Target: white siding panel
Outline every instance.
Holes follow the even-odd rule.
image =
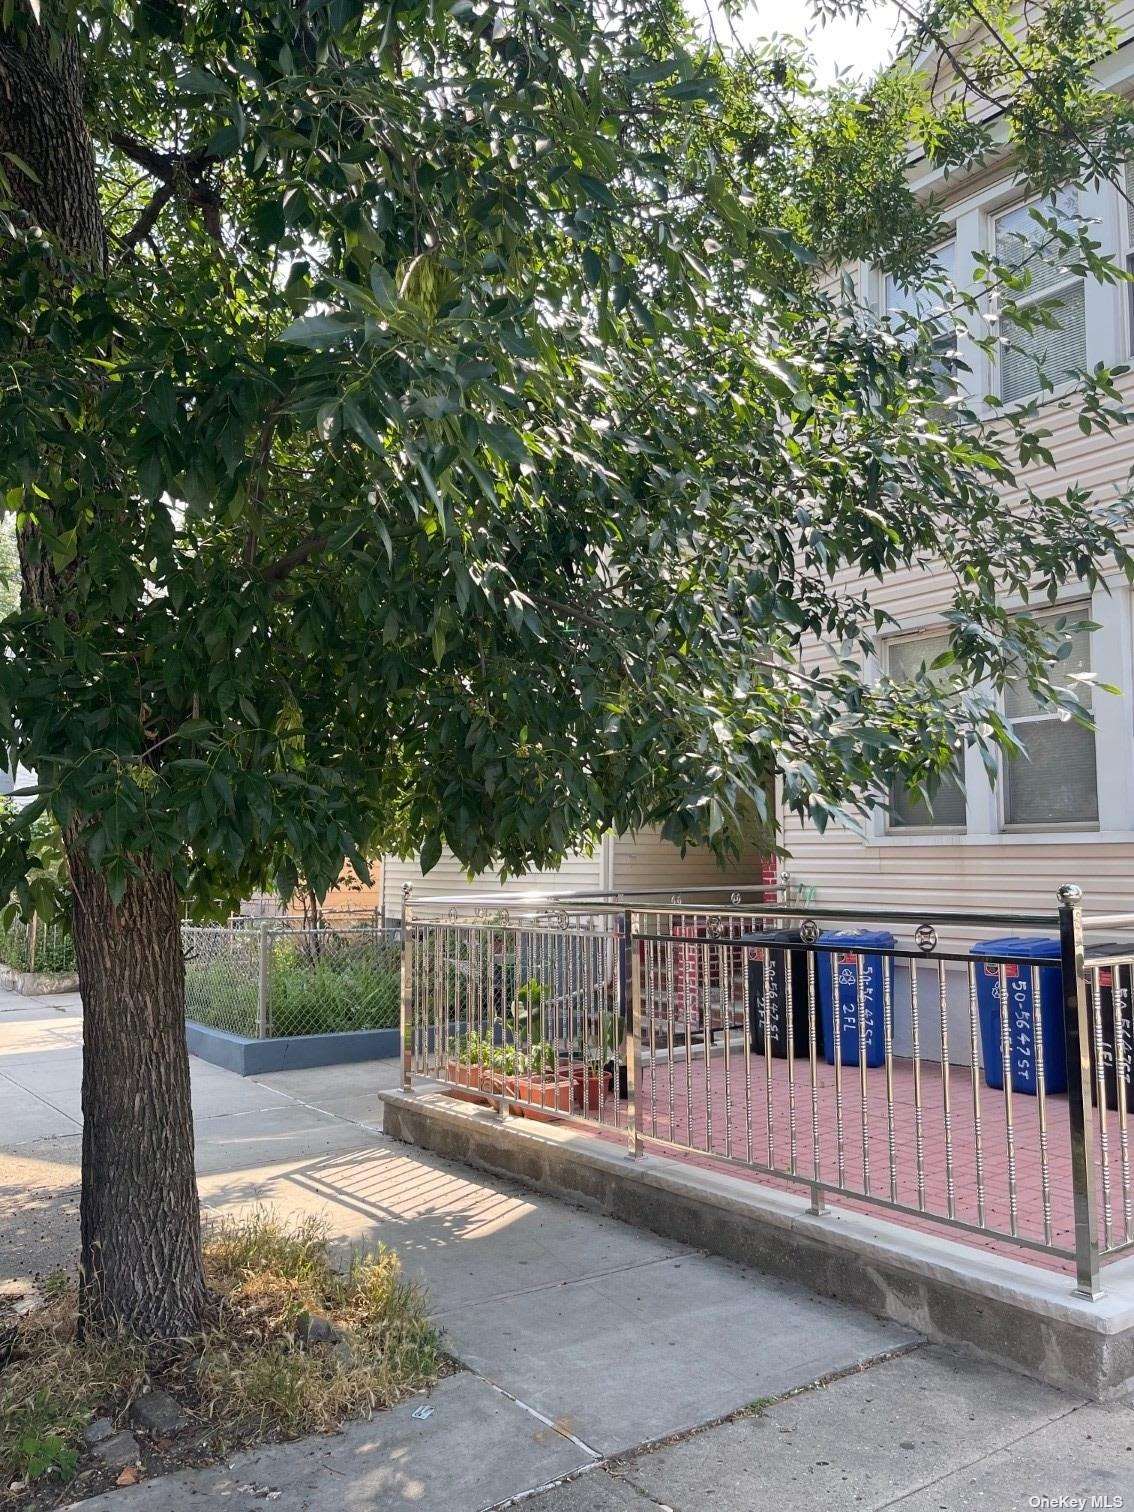
[[[1002,911],[1054,911],[1058,886],[1069,881],[1082,886],[1089,912],[1134,910],[1134,838],[1103,842],[1090,836],[1054,841],[1032,835],[1027,841],[1008,835],[988,844],[961,840],[921,845],[889,842],[869,843],[845,833],[822,836],[792,824],[784,840],[792,855],[787,867],[794,880],[815,886],[817,904],[927,909],[974,908]]]

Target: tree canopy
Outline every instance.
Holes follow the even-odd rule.
[[[986,158],[1005,113],[930,109],[917,51],[971,27],[978,8],[961,0],[919,8],[905,61],[868,89],[820,97],[791,45],[730,49],[692,23],[676,0],[200,3],[158,0],[8,0],[0,28],[0,78],[24,83],[82,64],[86,160],[48,151],[34,112],[10,112],[0,123],[3,210],[0,437],[4,508],[19,522],[25,602],[0,623],[0,738],[39,781],[39,798],[6,826],[0,881],[18,886],[28,863],[26,825],[48,806],[119,897],[145,856],[200,909],[303,876],[321,890],[369,849],[418,854],[427,869],[447,843],[470,868],[547,866],[600,832],[662,822],[671,838],[726,847],[767,813],[772,778],[790,806],[819,823],[886,796],[894,775],[931,787],[963,741],[1012,743],[995,694],[1010,675],[1065,703],[1050,674],[1061,632],[1003,607],[1006,593],[1044,597],[1072,576],[1093,583],[1107,556],[1125,564],[1126,502],[1026,489],[1013,509],[1002,495],[1044,443],[1035,404],[998,417],[942,395],[933,339],[984,307],[926,272],[939,221],[906,187],[907,142],[956,167]],[[1021,61],[988,38],[968,55],[976,99],[1010,98],[1020,181],[1031,192],[1114,168],[1128,132],[1128,107],[1088,87],[1089,65],[1107,43],[1104,5],[1053,0]],[[935,559],[954,575],[951,663],[931,678],[871,684],[863,669],[885,618],[869,587],[904,565]],[[879,319],[833,271],[845,256],[867,256],[941,290],[933,316]],[[1126,422],[1113,373],[1082,374],[1076,402],[1087,430]],[[1066,259],[1114,279],[1085,222],[1058,235]],[[100,212],[64,237],[59,212],[87,176]],[[1030,274],[989,258],[983,276],[1011,306]]]

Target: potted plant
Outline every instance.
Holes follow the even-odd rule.
[[[573,1095],[573,1084],[570,1079],[562,1077],[556,1048],[545,1040],[535,1041],[527,1052],[517,1052],[510,1083],[522,1112],[524,1106],[547,1108],[567,1112],[571,1110]]]
[[[590,1114],[599,1108],[603,1092],[603,1056],[593,1047],[587,1046],[578,1040],[568,1050],[560,1050],[558,1060],[558,1075],[570,1081],[573,1089],[573,1105],[576,1110]]]
[[[492,1082],[495,1048],[490,1038],[475,1031],[471,1031],[450,1041],[446,1051],[445,1064],[445,1079],[456,1086],[478,1089],[488,1092],[493,1090]]]

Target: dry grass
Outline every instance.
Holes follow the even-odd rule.
[[[94,1416],[105,1415],[124,1426],[131,1401],[151,1384],[171,1393],[193,1418],[193,1461],[224,1454],[236,1446],[327,1431],[389,1405],[410,1390],[431,1385],[444,1363],[420,1288],[403,1280],[397,1257],[383,1247],[356,1256],[347,1272],[337,1271],[330,1261],[325,1230],[313,1220],[289,1226],[263,1212],[246,1221],[217,1223],[205,1231],[206,1271],[216,1304],[203,1334],[155,1355],[129,1336],[76,1341],[76,1287],[63,1278],[51,1286],[43,1304],[21,1319],[13,1357],[0,1376],[0,1500],[11,1483],[70,1477],[80,1462],[83,1429]],[[339,1343],[305,1344],[305,1314],[326,1317],[341,1337]]]

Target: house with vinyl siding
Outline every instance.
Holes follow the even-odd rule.
[[[817,904],[891,907],[1051,910],[1060,883],[1077,882],[1092,912],[1134,910],[1134,591],[1117,569],[1093,592],[1069,583],[1052,613],[1088,617],[1100,628],[1077,638],[1067,671],[1089,672],[1119,693],[1093,693],[1094,732],[1034,705],[1025,693],[1008,691],[1004,708],[1031,759],[1003,760],[994,783],[977,752],[966,753],[958,785],[941,790],[931,811],[894,792],[890,811],[865,815],[865,835],[833,828],[823,835],[785,814],[785,837],[793,879],[814,889]],[[1046,356],[1045,369],[1056,384],[1036,423],[1048,428],[1053,464],[1035,463],[1019,479],[1047,492],[1079,484],[1104,500],[1128,489],[1134,464],[1134,426],[1083,436],[1059,370],[1131,361],[1134,350],[1134,286],[1100,284],[1038,259],[1028,299],[1058,302],[1061,329],[1029,337]],[[924,160],[910,162],[909,177],[918,193],[935,198],[948,230],[937,259],[959,284],[964,281],[977,253],[1037,232],[1007,161],[989,163],[975,174],[947,176]],[[951,582],[932,568],[897,572],[870,588],[872,600],[894,616],[898,625],[880,639],[874,674],[912,672],[944,648]],[[1092,219],[1104,251],[1134,270],[1134,210],[1115,184],[1071,184],[1054,201],[1054,213],[1075,204]],[[964,339],[960,342],[961,378],[972,396],[995,395],[1007,401],[1030,399],[1040,388],[1036,366],[1023,354],[1007,352],[995,360]],[[1095,69],[1100,87],[1134,97],[1134,0],[1112,7],[1121,42]],[[918,297],[866,264],[850,269],[864,298],[877,310],[901,310]],[[936,87],[942,101],[960,87],[945,65],[937,72]],[[1124,401],[1134,407],[1134,372],[1119,381]],[[1126,194],[1134,201],[1134,177],[1128,168]]]
[[[655,829],[618,837],[608,834],[592,853],[577,852],[567,857],[558,871],[534,872],[502,881],[491,873],[469,880],[457,859],[447,849],[426,877],[415,863],[387,856],[382,862],[382,898],[388,917],[398,917],[405,883],[422,895],[498,892],[503,895],[529,891],[600,893],[658,891],[677,893],[698,886],[759,886],[765,879],[765,860],[755,846],[746,851],[736,863],[722,869],[706,848],[689,849],[684,855]]]

